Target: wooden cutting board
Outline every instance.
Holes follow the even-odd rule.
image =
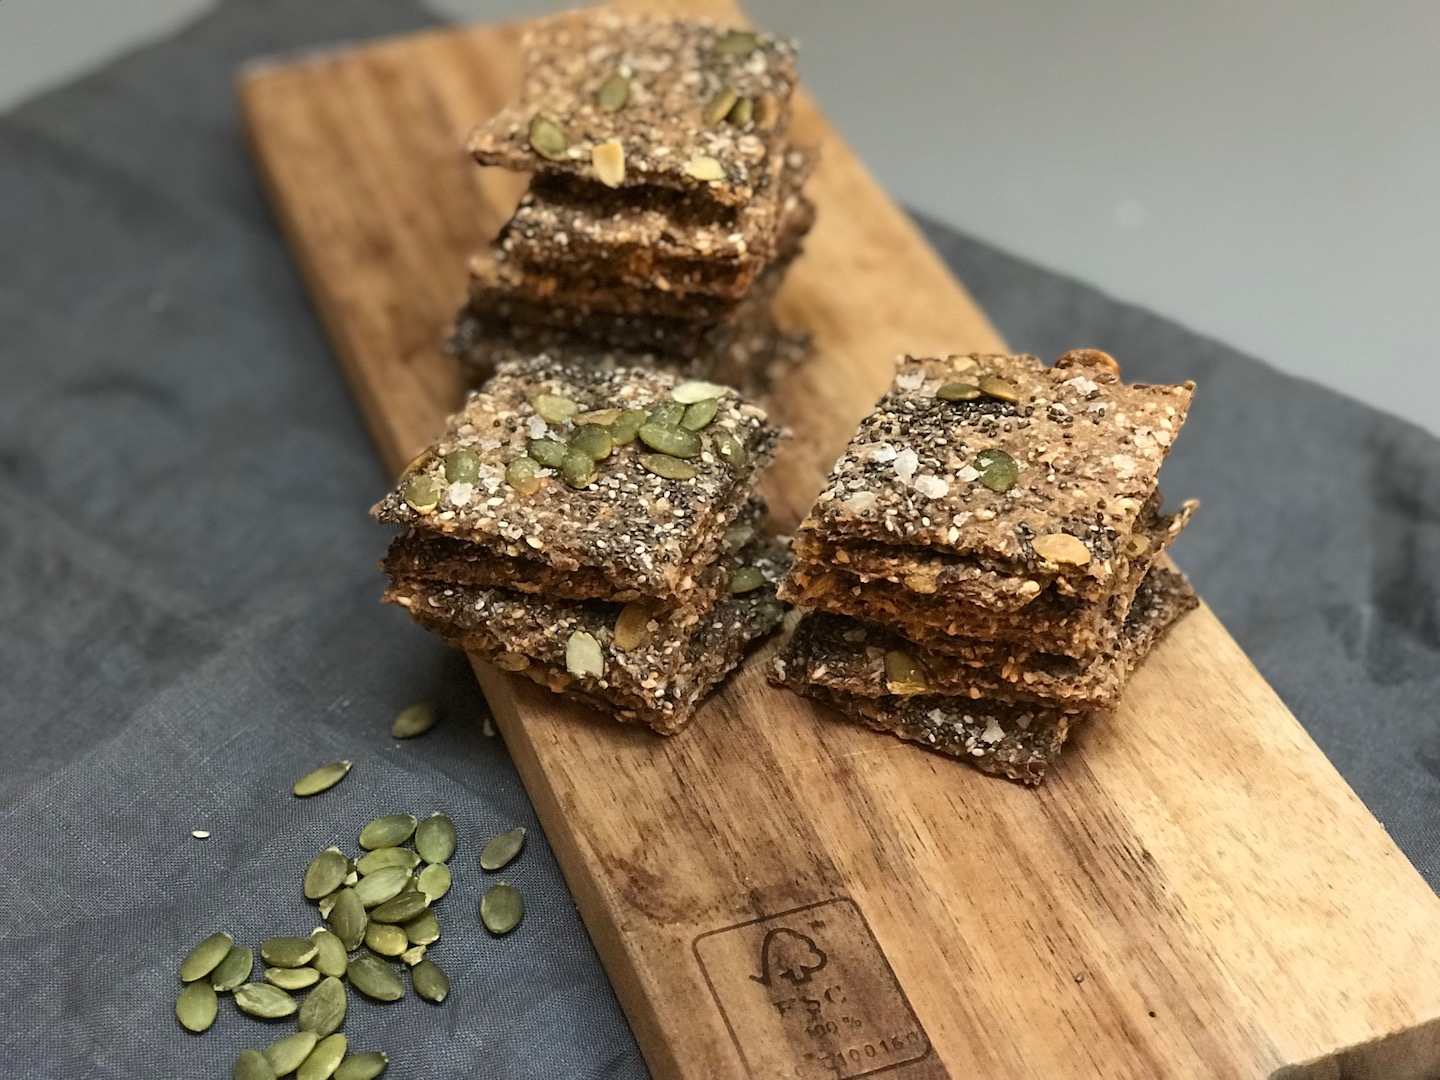
[[[1031,791],[847,723],[764,681],[765,649],[709,703],[691,728],[669,740],[607,721],[479,663],[477,674],[652,1070],[658,1077],[913,1078],[1414,1078],[1440,1074],[1440,903],[1206,608],[1185,619],[1142,668],[1115,716],[1082,729],[1044,787]],[[506,219],[522,182],[471,166],[459,148],[466,131],[513,96],[519,84],[518,27],[444,30],[250,68],[241,88],[250,135],[278,214],[383,457],[396,472],[435,435],[463,392],[457,367],[437,347],[463,294],[465,261]],[[987,318],[803,96],[796,137],[821,145],[824,160],[810,187],[820,220],[779,301],[783,321],[814,332],[819,355],[777,389],[772,408],[797,434],[765,484],[782,529],[801,517],[854,426],[884,388],[897,353],[1002,349]]]

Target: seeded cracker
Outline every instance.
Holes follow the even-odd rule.
[[[783,141],[796,75],[794,46],[783,40],[719,28],[709,22],[597,12],[565,15],[545,21],[527,34],[523,44],[526,75],[522,99],[473,132],[468,147],[479,163],[539,174],[568,174],[599,182],[593,155],[597,146],[617,139],[625,155],[620,186],[650,186],[701,192],[720,204],[739,205],[749,201],[764,178],[767,155]],[[752,104],[714,117],[715,107],[731,94]]]

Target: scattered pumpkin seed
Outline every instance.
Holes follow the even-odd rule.
[[[361,944],[368,921],[367,911],[353,887],[348,887],[335,894],[336,898],[332,910],[327,918],[331,929],[338,937],[347,952],[355,950]]]
[[[399,976],[391,966],[374,956],[363,954],[350,960],[347,976],[351,984],[362,993],[375,1000],[386,1002],[400,999],[404,993],[404,988]]]
[[[754,109],[754,100],[747,97],[740,97],[726,116],[727,122],[737,127],[743,127],[750,123],[753,117]]]
[[[611,425],[611,434],[614,445],[619,446],[628,445],[637,437],[639,429],[648,420],[648,415],[644,410],[636,409],[623,410]]]
[[[346,1057],[341,1063],[334,1074],[333,1080],[375,1080],[387,1069],[388,1057],[382,1052],[375,1051]]]
[[[310,862],[305,872],[303,880],[303,889],[306,899],[318,900],[332,893],[342,886],[351,868],[348,859],[338,848],[332,847],[318,853]]]
[[[1009,490],[1018,479],[1018,468],[1013,458],[1002,449],[983,450],[975,457],[974,466],[979,472],[979,479],[982,484],[993,491],[1002,492]]]
[[[591,160],[597,179],[607,187],[614,189],[621,187],[625,177],[626,167],[624,148],[619,140],[613,138],[595,146],[592,150]]]
[[[478,477],[480,458],[473,450],[466,448],[459,448],[443,456],[445,479],[451,483],[474,483]]]
[[[530,658],[522,654],[510,652],[505,652],[497,655],[494,659],[494,664],[502,670],[514,672],[522,671],[528,668],[530,664]]]
[[[588,632],[576,630],[572,633],[567,641],[565,655],[567,672],[579,678],[603,678],[605,665],[603,653],[597,639]]]
[[[540,394],[532,402],[536,414],[548,423],[555,424],[563,424],[581,410],[579,404],[564,396],[549,394]]]
[[[716,455],[734,470],[738,470],[744,467],[748,460],[748,454],[743,444],[732,435],[727,432],[719,432],[714,437],[714,446]]]
[[[706,155],[696,155],[686,165],[683,171],[685,175],[697,181],[704,182],[718,181],[724,179],[724,168],[716,158]]]
[[[569,486],[578,489],[582,489],[594,483],[598,478],[597,463],[587,454],[574,449],[568,450],[560,468],[561,475]]]
[[[985,395],[998,400],[1017,404],[1020,400],[1020,390],[1012,383],[995,375],[985,375],[978,380],[978,387]]]
[[[911,695],[924,693],[929,689],[928,678],[924,669],[912,656],[902,650],[889,650],[884,657],[884,666],[887,691],[897,695]]]
[[[453,855],[456,847],[457,837],[455,825],[447,815],[437,812],[420,823],[415,833],[415,846],[420,858],[429,864],[446,863]]]
[[[438,505],[443,490],[439,480],[426,474],[413,475],[406,483],[403,492],[404,502],[421,515],[430,514]]]
[[[348,961],[345,948],[339,937],[331,931],[318,927],[311,934],[317,945],[317,952],[312,964],[324,977],[338,977],[343,976]]]
[[[414,737],[424,733],[433,726],[437,718],[437,711],[433,702],[420,702],[407,707],[398,714],[392,724],[391,731],[392,737],[404,739]]]
[[[675,458],[692,459],[700,455],[702,447],[700,437],[693,432],[677,427],[664,426],[654,423],[648,423],[639,429],[639,439],[653,449]]]
[[[732,29],[727,31],[718,38],[715,45],[716,51],[724,55],[743,57],[748,56],[759,46],[759,36],[754,32]]]
[[[754,121],[758,130],[768,132],[772,130],[777,126],[780,116],[780,107],[778,99],[773,94],[765,94],[756,100],[754,115]]]
[[[596,425],[586,425],[579,428],[569,441],[571,449],[578,451],[594,461],[599,461],[609,457],[613,449],[613,438],[608,428]]]
[[[329,789],[346,777],[352,766],[351,761],[340,761],[320,766],[298,780],[292,788],[294,795],[301,797],[309,797]]]
[[[528,447],[529,457],[544,467],[558,469],[563,462],[567,448],[565,443],[549,438],[532,439]]]
[[[296,1080],[329,1080],[333,1076],[345,1055],[347,1047],[347,1039],[345,1035],[337,1032],[321,1040],[300,1065],[296,1073]]]
[[[948,401],[967,401],[979,398],[982,392],[978,386],[967,382],[949,382],[940,386],[935,393],[936,398]]]
[[[487,871],[496,871],[509,864],[523,849],[526,831],[523,827],[518,827],[495,836],[485,845],[480,857],[480,866]]]
[[[391,900],[401,894],[407,881],[412,877],[410,869],[398,866],[391,866],[376,871],[362,878],[353,888],[354,893],[366,909],[373,909]]]
[[[203,840],[210,838],[211,834],[208,830],[192,830],[191,834],[194,838]]]
[[[507,465],[505,474],[506,480],[510,487],[522,495],[532,495],[541,487],[541,478],[540,474],[542,467],[539,462],[530,457],[522,456],[512,461]]]
[[[366,946],[379,955],[390,957],[397,957],[409,947],[410,943],[403,929],[394,925],[372,922],[367,928],[365,939]]]
[[[284,1076],[295,1071],[314,1049],[319,1037],[312,1031],[299,1031],[293,1034],[278,1039],[263,1051],[265,1057],[278,1076]]]
[[[431,905],[448,893],[452,883],[452,875],[448,866],[438,861],[424,868],[417,877],[418,890],[423,894]]]
[[[360,858],[355,865],[361,875],[370,875],[384,869],[402,868],[406,871],[412,871],[420,864],[421,856],[408,848],[398,847],[377,848]]]
[[[612,633],[612,643],[614,647],[623,650],[630,650],[642,646],[652,636],[649,624],[652,618],[651,606],[642,600],[628,602],[622,609],[616,619]]]
[[[218,1002],[216,991],[208,981],[200,979],[188,983],[182,988],[177,998],[175,1008],[177,1018],[180,1024],[189,1031],[196,1033],[204,1032],[214,1023],[218,1010]]]
[[[234,943],[230,933],[218,932],[210,935],[192,948],[180,965],[179,974],[182,981],[187,983],[196,981],[210,974],[227,956]]]
[[[513,930],[522,921],[524,906],[522,897],[518,890],[507,884],[501,883],[493,886],[483,895],[481,903],[481,919],[486,928],[495,935],[503,935]]]
[[[1053,533],[1036,536],[1032,542],[1032,546],[1037,555],[1046,561],[1059,564],[1084,565],[1091,561],[1092,555],[1088,548],[1079,538],[1067,533]]]
[[[222,961],[211,971],[209,980],[212,988],[219,992],[232,991],[248,979],[253,969],[254,954],[252,948],[238,945],[232,947]]]
[[[757,567],[747,566],[739,568],[732,574],[729,585],[729,591],[733,594],[741,594],[750,592],[765,585],[765,578],[763,572]]]
[[[326,977],[309,993],[299,1011],[298,1024],[301,1031],[309,1031],[321,1038],[328,1036],[340,1028],[345,1018],[347,1010],[347,997],[345,985],[338,977]]]
[[[359,837],[360,846],[368,851],[384,847],[394,847],[405,843],[413,834],[417,825],[417,818],[407,813],[400,813],[380,817],[367,824],[362,830]]]
[[[277,1080],[277,1074],[265,1057],[259,1050],[247,1048],[241,1051],[236,1060],[232,1072],[232,1080]]]
[[[414,919],[404,924],[404,932],[410,946],[417,945],[428,946],[439,940],[441,931],[439,922],[433,911],[427,909]]]
[[[390,924],[404,923],[413,919],[428,908],[428,899],[425,894],[417,890],[407,891],[371,911],[369,916],[371,921]]]
[[[564,131],[554,119],[542,113],[538,113],[531,120],[528,131],[530,145],[538,154],[549,160],[564,160],[568,146],[568,140]]]
[[[288,992],[267,983],[246,983],[236,988],[233,996],[238,1008],[249,1015],[264,1019],[273,1019],[292,1015],[297,1011],[298,1003]]]
[[[317,969],[310,966],[288,968],[284,967],[270,967],[265,969],[264,977],[267,982],[287,991],[294,991],[307,988],[316,984],[321,977]]]
[[[666,427],[677,427],[684,416],[688,402],[667,401],[653,408],[648,415],[648,423]]]
[[[411,969],[412,985],[417,995],[425,1000],[438,1004],[443,1002],[450,990],[450,980],[440,967],[428,959],[423,959]]]
[[[622,410],[615,408],[608,408],[579,413],[572,418],[572,422],[576,425],[595,425],[606,427],[614,424],[622,416]]]
[[[427,947],[423,944],[412,946],[400,955],[400,959],[408,966],[413,966],[424,958]]]
[[[755,537],[755,529],[749,525],[738,524],[727,527],[723,534],[722,543],[724,551],[728,553],[734,553],[739,551],[749,544]]]
[[[728,388],[724,385],[698,380],[688,380],[677,385],[671,393],[671,398],[675,401],[685,405],[692,405],[706,400],[723,398],[728,393]]]
[[[646,471],[666,479],[681,481],[694,479],[697,474],[695,467],[677,458],[664,454],[643,454],[638,459],[639,463]]]
[[[260,955],[266,964],[273,967],[296,968],[309,964],[316,954],[318,947],[312,938],[284,936],[267,939],[261,946]]]
[[[339,895],[338,891],[320,900],[318,907],[319,913],[322,919],[328,920]]]
[[[626,106],[630,97],[630,82],[626,77],[618,72],[614,72],[601,84],[596,94],[597,103],[601,110],[608,113],[618,112]]]
[[[707,399],[688,406],[679,426],[691,432],[697,432],[709,425],[716,415],[719,405],[718,399]]]
[[[739,99],[739,95],[732,88],[724,87],[709,100],[701,112],[701,120],[707,126],[714,126],[725,120]]]

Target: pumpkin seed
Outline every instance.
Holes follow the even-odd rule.
[[[622,415],[622,411],[617,408],[607,408],[578,413],[572,419],[572,423],[578,426],[583,425],[594,425],[608,428],[616,422]]]
[[[652,618],[651,606],[641,599],[627,603],[622,609],[616,619],[612,633],[612,643],[614,647],[623,650],[630,650],[642,646],[652,636],[649,624]]]
[[[750,123],[754,112],[754,100],[747,97],[740,97],[726,116],[727,122],[737,127],[743,127]]]
[[[232,946],[226,956],[210,974],[210,984],[215,991],[224,992],[231,991],[248,979],[253,969],[254,954],[250,947],[240,946]]]
[[[335,904],[339,894],[337,892],[320,900],[318,907],[319,912],[322,919],[328,920]]]
[[[410,943],[403,929],[393,925],[372,922],[366,929],[365,944],[374,952],[385,957],[397,957],[409,947]]]
[[[454,822],[443,813],[435,813],[418,825],[415,836],[415,846],[420,858],[429,864],[446,863],[453,856],[456,846],[457,837]]]
[[[521,495],[529,495],[538,491],[541,485],[540,473],[542,466],[532,458],[522,456],[512,461],[507,465],[505,475],[507,483]]]
[[[985,375],[978,380],[978,389],[991,398],[1007,402],[1016,403],[1020,401],[1020,391],[1014,384],[1002,378],[992,375]]]
[[[715,47],[716,51],[724,55],[735,56],[747,56],[754,52],[759,45],[759,36],[753,32],[732,29],[727,31],[717,39]]]
[[[334,977],[344,976],[347,963],[347,957],[345,947],[338,936],[329,930],[318,928],[311,935],[317,946],[317,952],[312,964],[323,976]]]
[[[438,505],[441,496],[442,486],[437,479],[426,474],[420,474],[410,478],[406,483],[403,490],[403,501],[422,516],[433,511]]]
[[[400,959],[408,966],[413,966],[425,957],[426,949],[426,945],[420,944],[411,947],[401,954]]]
[[[557,469],[562,465],[568,448],[565,443],[549,438],[532,439],[528,446],[529,457],[542,466]]]
[[[1008,491],[1018,479],[1018,468],[1013,458],[1003,450],[992,449],[979,452],[975,458],[974,466],[979,472],[978,478],[983,485],[996,492]]]
[[[412,872],[420,863],[421,857],[415,852],[403,847],[389,847],[375,849],[359,859],[355,865],[361,875],[370,875],[384,869],[400,868]]]
[[[584,425],[579,428],[569,441],[570,448],[584,454],[593,461],[599,461],[609,457],[613,449],[613,438],[608,428],[596,425]]]
[[[263,1051],[265,1057],[278,1076],[285,1076],[297,1069],[315,1047],[319,1037],[312,1031],[299,1031],[293,1034],[278,1039]]]
[[[355,950],[361,944],[368,921],[368,916],[359,896],[357,896],[353,887],[348,887],[337,893],[335,903],[327,921],[347,952]]]
[[[682,404],[690,405],[711,399],[718,399],[727,396],[728,389],[725,385],[699,380],[688,380],[677,385],[670,394],[673,400]]]
[[[688,406],[679,426],[691,432],[697,432],[709,425],[716,415],[719,405],[718,399],[707,399]]]
[[[724,179],[724,168],[716,158],[706,155],[697,155],[690,160],[683,169],[685,175],[697,181],[704,182],[718,181]]]
[[[246,983],[236,988],[233,995],[237,1006],[244,1012],[257,1018],[270,1019],[280,1018],[294,1014],[299,1006],[296,1001],[288,992],[267,983]]]
[[[568,140],[562,128],[554,119],[542,113],[534,116],[530,123],[528,132],[530,145],[538,154],[549,160],[563,160],[568,146]]]
[[[452,883],[452,875],[450,869],[443,863],[434,863],[424,868],[417,877],[417,887],[431,905],[448,893]]]
[[[445,479],[451,483],[474,483],[478,477],[480,458],[473,450],[466,448],[459,448],[443,456]]]
[[[376,1080],[385,1070],[388,1064],[388,1057],[382,1052],[369,1052],[345,1058],[335,1072],[333,1080]]]
[[[750,543],[755,537],[755,529],[748,525],[731,525],[723,533],[723,548],[725,552],[730,553],[738,552]]]
[[[586,454],[578,450],[568,450],[560,468],[561,475],[571,488],[582,489],[594,483],[598,477],[598,469],[595,461]]]
[[[428,906],[428,899],[425,894],[417,890],[406,891],[387,903],[381,905],[370,912],[370,921],[390,924],[407,922],[422,913]]]
[[[1073,565],[1085,565],[1091,561],[1092,555],[1088,548],[1078,537],[1065,533],[1053,533],[1036,536],[1032,542],[1032,546],[1037,555],[1048,562]]]
[[[595,146],[592,150],[592,163],[597,179],[608,188],[617,189],[623,184],[626,170],[624,147],[619,140],[613,138]]]
[[[205,938],[190,951],[180,965],[179,974],[183,982],[193,982],[210,974],[227,956],[234,943],[230,934],[223,932],[217,932]]]
[[[758,567],[740,567],[732,574],[729,585],[729,591],[733,594],[740,594],[750,592],[765,585],[765,578],[763,573]]]
[[[400,999],[404,993],[403,984],[395,970],[383,961],[373,956],[363,954],[350,960],[347,976],[351,984],[362,993],[375,1000],[387,1002]]]
[[[436,708],[432,702],[421,702],[407,707],[398,714],[392,724],[391,731],[392,737],[404,739],[414,737],[424,733],[433,726],[437,718]]]
[[[707,126],[714,126],[724,120],[735,106],[740,96],[731,88],[725,87],[715,94],[701,111],[701,120]]]
[[[232,1069],[232,1080],[277,1080],[277,1074],[260,1051],[253,1049],[243,1049],[238,1056]]]
[[[503,935],[513,930],[522,921],[524,906],[522,897],[518,890],[507,884],[501,883],[491,887],[482,897],[481,906],[481,919],[486,928],[495,935]]]
[[[480,857],[480,866],[487,871],[496,871],[509,864],[523,849],[526,831],[522,826],[494,836],[485,846]]]
[[[296,968],[309,964],[316,954],[318,947],[312,938],[290,937],[274,937],[262,943],[260,951],[261,957],[267,965],[284,968]]]
[[[555,424],[563,424],[581,410],[579,404],[563,395],[541,394],[534,399],[532,404],[537,415],[548,423]]]
[[[747,464],[748,454],[743,444],[732,435],[727,432],[719,432],[714,437],[714,447],[716,455],[734,470],[739,470]]]
[[[365,908],[372,909],[393,899],[400,894],[411,877],[410,869],[397,866],[393,866],[378,870],[362,879],[353,887],[353,891]]]
[[[215,1021],[218,1009],[218,1000],[215,990],[209,982],[200,979],[186,984],[177,997],[175,1008],[177,1019],[182,1026],[191,1032],[200,1033],[208,1029]]]
[[[329,895],[342,886],[345,878],[350,873],[350,864],[345,855],[336,847],[331,847],[314,856],[307,867],[303,880],[303,889],[306,899],[318,900]]]
[[[935,393],[936,398],[948,401],[967,401],[979,398],[982,392],[978,386],[967,382],[949,382],[940,386]]]
[[[765,94],[756,100],[754,112],[754,121],[758,130],[767,132],[773,130],[778,124],[780,117],[780,107],[778,99],[773,94]]]
[[[320,766],[297,781],[292,788],[294,795],[301,797],[313,796],[330,788],[345,778],[352,766],[351,761],[341,761]]]
[[[411,969],[412,986],[418,996],[433,1003],[442,1003],[450,991],[450,981],[441,968],[429,959],[423,959]]]
[[[299,1067],[296,1073],[296,1080],[329,1080],[333,1076],[344,1057],[347,1047],[347,1039],[345,1035],[337,1032],[319,1041],[315,1047]]]
[[[608,113],[618,112],[627,105],[630,95],[630,82],[626,77],[618,72],[614,72],[601,84],[596,94],[596,101],[601,110]]]
[[[884,657],[884,664],[886,687],[889,693],[899,695],[911,695],[925,693],[929,689],[928,678],[924,669],[911,655],[899,650],[889,650]]]
[[[621,413],[611,426],[610,431],[614,445],[618,446],[629,445],[637,436],[639,429],[648,419],[647,413],[643,410],[637,409],[628,409]]]
[[[359,837],[360,846],[368,851],[384,847],[399,846],[409,840],[413,834],[417,824],[416,817],[406,813],[383,816],[368,823],[362,830]]]
[[[653,449],[676,458],[691,459],[699,457],[702,447],[701,440],[694,432],[675,427],[664,426],[653,423],[648,423],[639,429],[639,439]]]
[[[427,910],[417,917],[404,924],[404,931],[410,945],[428,946],[439,940],[441,932],[439,922],[433,911]]]
[[[338,1030],[344,1020],[347,1010],[347,996],[344,983],[337,977],[326,977],[309,993],[299,1011],[298,1022],[300,1030],[314,1033],[318,1037],[323,1038]]]
[[[639,463],[646,471],[666,479],[681,481],[694,479],[697,474],[695,467],[680,459],[663,454],[643,454],[638,459]]]
[[[265,968],[264,977],[267,982],[287,991],[293,991],[307,988],[316,984],[322,976],[313,966],[291,968],[279,967]]]
[[[578,678],[603,678],[605,665],[603,653],[599,644],[594,636],[584,631],[574,631],[567,641],[565,653],[567,671]]]
[[[651,410],[648,415],[648,422],[663,427],[677,427],[684,416],[687,403],[675,401],[668,401],[662,403]]]

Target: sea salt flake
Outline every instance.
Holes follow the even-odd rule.
[[[931,475],[922,475],[914,479],[913,486],[916,491],[930,499],[940,499],[948,495],[950,488],[948,481],[940,477]]]
[[[531,439],[538,439],[546,436],[549,432],[548,423],[537,415],[529,417],[528,424],[528,434]]]
[[[467,482],[458,482],[450,485],[447,493],[449,501],[456,507],[464,507],[470,502],[474,494],[474,484]]]
[[[895,382],[896,387],[907,392],[913,392],[921,388],[925,381],[926,375],[924,369],[917,369],[912,371],[904,372],[896,375]]]
[[[1004,732],[997,719],[993,717],[990,717],[984,730],[980,736],[980,741],[989,744],[993,744],[1003,738]]]
[[[1098,391],[1098,385],[1092,380],[1084,376],[1078,376],[1066,381],[1065,385],[1072,387],[1080,396],[1089,397]]]
[[[911,448],[906,448],[895,455],[892,467],[897,477],[903,485],[909,485],[919,465],[918,455]]]
[[[955,477],[958,482],[965,483],[972,483],[980,476],[979,471],[972,466],[967,464],[956,472]]]
[[[866,458],[871,461],[882,464],[894,461],[898,455],[895,449],[890,443],[882,443],[866,452]]]
[[[1110,462],[1120,480],[1129,479],[1135,475],[1138,465],[1134,458],[1125,454],[1117,454],[1110,457]]]

